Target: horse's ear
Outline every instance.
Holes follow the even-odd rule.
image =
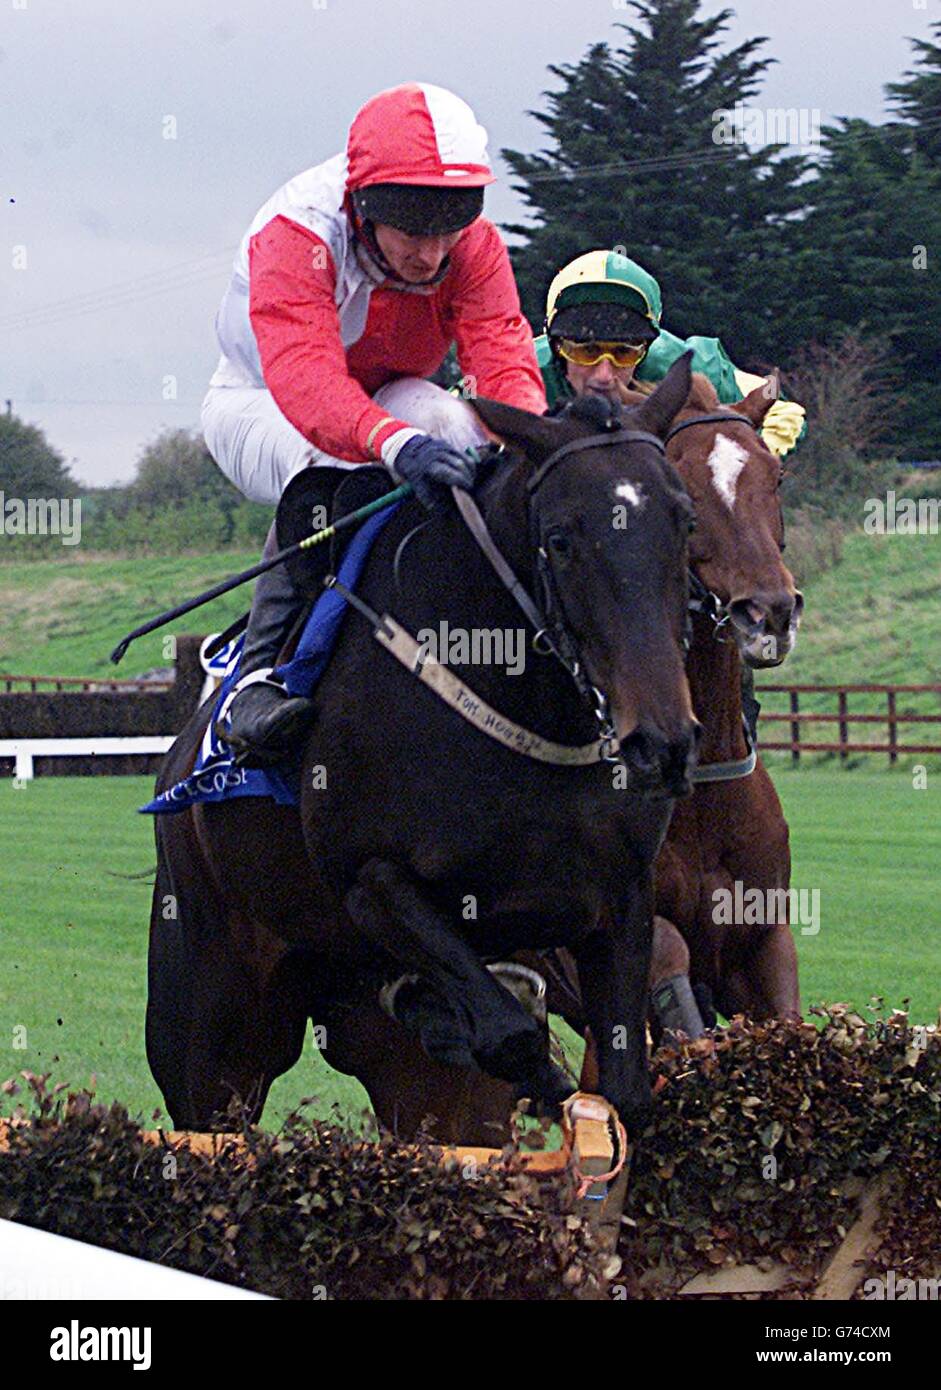
[[[687,351],[676,360],[654,392],[637,409],[631,420],[640,427],[663,438],[677,413],[686,402],[690,392],[692,351]]]
[[[486,427],[500,440],[517,446],[531,462],[538,464],[564,442],[565,432],[564,427],[558,419],[539,415],[486,398],[474,398],[470,403]]]
[[[780,389],[777,373],[773,373],[751,391],[740,401],[732,405],[731,409],[743,415],[756,427],[760,426],[771,407],[779,399]]]

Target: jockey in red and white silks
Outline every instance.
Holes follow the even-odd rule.
[[[366,220],[358,216],[352,194],[379,185],[475,190],[494,180],[488,164],[485,132],[463,100],[429,84],[408,84],[377,95],[360,110],[350,129],[347,150],[289,181],[260,208],[242,241],[216,323],[222,354],[204,403],[202,421],[207,445],[221,468],[248,498],[275,503],[292,474],[311,462],[393,461],[404,429],[415,426],[462,447],[483,437],[476,419],[463,403],[430,386],[401,388],[388,388],[402,377],[425,378],[438,368],[453,340],[460,366],[476,393],[540,413],[546,409],[544,389],[505,247],[494,225],[480,215],[463,229],[429,283],[403,279],[384,259]]]
[[[464,101],[430,84],[409,84],[378,94],[359,111],[350,128],[346,152],[290,180],[257,213],[244,238],[216,322],[222,355],[202,409],[206,445],[226,475],[252,500],[276,503],[290,478],[310,464],[382,462],[429,506],[451,486],[471,488],[477,461],[464,452],[486,436],[469,405],[424,380],[440,366],[452,342],[471,392],[539,413],[546,409],[546,397],[529,328],[522,314],[507,252],[494,226],[481,216],[484,186],[492,182],[484,131]],[[242,655],[240,679],[219,732],[249,767],[282,758],[310,716],[312,702],[290,696],[271,671],[303,604],[282,565],[259,578]]]

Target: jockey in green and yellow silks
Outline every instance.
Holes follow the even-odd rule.
[[[544,333],[534,341],[550,408],[577,394],[617,395],[617,389],[636,381],[660,381],[676,358],[688,350],[693,351],[692,370],[706,375],[723,404],[735,403],[763,380],[740,370],[730,360],[719,339],[695,335],[683,340],[661,328],[662,298],[658,281],[638,264],[616,251],[594,250],[574,259],[556,275],[549,289]],[[775,454],[785,455],[805,431],[804,409],[793,401],[777,400],[767,414],[761,431],[764,441]]]

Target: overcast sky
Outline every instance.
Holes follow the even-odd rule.
[[[139,449],[165,425],[193,427],[217,355],[211,326],[235,246],[255,210],[283,180],[339,151],[356,108],[377,90],[412,79],[450,87],[469,101],[490,133],[490,147],[537,148],[541,130],[525,111],[540,106],[551,62],[577,62],[591,42],[622,37],[614,25],[631,17],[620,0],[191,0],[0,0],[0,402],[10,397],[18,414],[40,425],[86,483],[130,478]],[[911,66],[907,36],[924,36],[941,14],[941,0],[735,0],[729,43],[764,34],[777,61],[760,95],[761,106],[820,109],[823,122],[842,114],[884,119],[883,85]],[[499,222],[519,216],[519,205],[504,180],[488,192],[488,214]],[[177,400],[164,400],[165,378],[176,378]],[[723,6],[705,0],[703,12],[713,14]],[[721,332],[721,324],[703,324],[701,332]]]

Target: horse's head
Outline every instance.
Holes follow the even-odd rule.
[[[706,377],[694,375],[689,399],[675,420],[668,444],[668,453],[693,501],[698,522],[689,546],[692,571],[717,602],[717,616],[726,617],[743,661],[758,669],[781,664],[793,648],[804,602],[781,556],[784,538],[779,489],[782,474],[781,461],[764,445],[758,429],[777,396],[777,382],[771,378],[734,405],[722,406]]]
[[[507,469],[488,509],[488,523],[507,554],[523,561],[520,540],[556,647],[569,644],[590,685],[606,697],[626,761],[640,782],[667,787],[673,794],[686,789],[698,734],[683,666],[687,594],[687,541],[693,507],[660,444],[689,391],[689,359],[676,363],[656,392],[635,409],[603,419],[577,414],[543,418],[490,400],[476,400],[475,409],[489,428],[524,455],[515,468]]]

